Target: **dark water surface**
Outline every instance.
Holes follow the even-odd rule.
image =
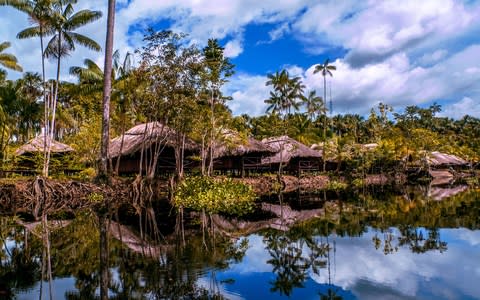
[[[459,186],[446,188],[412,187],[396,190],[381,190],[373,192],[312,194],[296,193],[262,198],[263,213],[240,220],[224,217],[212,217],[203,237],[197,216],[185,217],[185,245],[180,234],[172,233],[173,229],[155,232],[153,224],[165,227],[170,214],[162,214],[153,222],[145,216],[139,221],[133,212],[130,216],[120,216],[121,222],[111,221],[107,229],[109,240],[108,248],[109,296],[113,299],[480,299],[480,190]],[[99,219],[93,212],[84,212],[74,220],[49,223],[48,240],[40,227],[30,223],[26,226],[19,217],[1,217],[0,229],[1,257],[0,274],[0,299],[47,299],[80,299],[100,298],[100,260]],[[52,279],[49,283],[48,258],[50,258]]]

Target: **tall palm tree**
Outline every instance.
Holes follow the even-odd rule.
[[[0,5],[7,5],[27,14],[28,17],[33,26],[26,28],[17,34],[17,38],[22,39],[35,37],[39,37],[40,41],[42,73],[43,97],[44,104],[47,103],[47,88],[45,84],[46,79],[45,76],[45,64],[44,41],[44,37],[53,34],[54,29],[51,25],[53,14],[53,2],[57,0],[0,0]],[[43,175],[48,177],[47,158],[47,139],[45,139],[44,148],[44,162]],[[49,113],[48,106],[45,105],[44,110],[44,135],[47,135],[48,129],[47,121],[49,118]]]
[[[45,56],[49,58],[53,58],[57,60],[57,70],[54,93],[52,102],[50,132],[47,132],[52,139],[54,135],[56,107],[58,98],[61,59],[66,56],[71,52],[75,50],[75,45],[79,44],[95,51],[100,51],[101,47],[93,40],[86,36],[75,32],[75,30],[94,21],[99,19],[102,15],[101,11],[82,10],[75,13],[73,6],[78,0],[57,0],[53,2],[54,14],[50,21],[49,25],[54,31],[53,37],[49,41],[45,50]],[[46,150],[47,156],[43,174],[48,175],[48,166],[50,158],[50,145],[48,145]]]
[[[336,70],[336,66],[332,65],[329,64],[329,59],[327,58],[323,64],[319,64],[315,66],[314,73],[315,74],[319,72],[321,72],[322,75],[324,79],[324,97],[325,101],[327,99],[326,92],[326,76],[328,75],[333,76],[332,71]],[[326,140],[326,129],[327,125],[326,122],[327,118],[325,112],[324,119],[324,125],[323,123],[324,131],[323,152],[324,154],[325,152]],[[323,169],[325,172],[326,163],[325,159],[323,159]],[[333,109],[332,104],[330,99],[330,112],[331,114]]]
[[[104,71],[103,94],[103,105],[102,126],[101,149],[99,171],[99,178],[104,177],[108,175],[108,156],[110,117],[110,102],[112,82],[111,83],[112,75],[113,43],[114,31],[115,9],[115,0],[108,0],[108,10],[105,54]],[[101,272],[102,276],[102,282],[108,282],[108,263]],[[106,287],[102,284],[101,293],[101,299],[108,299],[108,284]]]
[[[329,59],[327,58],[323,64],[319,64],[315,66],[314,73],[315,74],[321,72],[321,73],[324,78],[324,99],[327,99],[326,90],[326,76],[329,75],[332,77],[333,77],[332,71],[336,70],[336,66],[329,64]],[[332,104],[330,99],[330,111],[332,114],[332,108],[333,110]]]
[[[0,65],[1,65],[9,69],[10,69],[21,72],[23,71],[22,67],[18,64],[17,59],[13,54],[3,53],[3,51],[11,46],[12,45],[8,42],[2,42],[4,43],[0,43]]]

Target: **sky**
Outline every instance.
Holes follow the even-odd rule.
[[[124,54],[142,46],[142,39],[146,28],[169,29],[188,34],[189,41],[203,48],[209,38],[217,38],[225,48],[225,53],[235,65],[236,72],[223,89],[234,98],[228,104],[235,115],[246,113],[255,116],[264,114],[266,107],[264,100],[268,98],[271,87],[265,85],[267,75],[286,68],[292,76],[300,76],[308,91],[316,90],[318,95],[324,95],[323,76],[312,72],[316,65],[328,59],[337,69],[327,80],[327,99],[333,102],[333,114],[351,113],[365,115],[380,102],[393,106],[396,112],[408,105],[427,107],[435,102],[442,105],[442,115],[458,119],[467,114],[480,118],[480,1],[464,0],[367,0],[363,1],[351,0],[126,0],[117,0],[114,47]],[[39,39],[17,40],[15,34],[30,25],[27,16],[8,7],[0,7],[0,41],[10,41],[13,45],[4,52],[15,54],[25,71],[41,72]],[[103,46],[105,38],[107,0],[80,0],[75,9],[101,10],[105,15],[101,20],[83,27],[79,32],[88,35]],[[76,81],[67,71],[72,66],[81,66],[84,59],[89,58],[103,66],[103,54],[78,47],[76,51],[62,63],[62,80]],[[54,78],[55,62],[48,62],[47,75]],[[10,79],[21,77],[20,73],[8,71]]]

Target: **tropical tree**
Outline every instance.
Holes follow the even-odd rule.
[[[326,92],[326,76],[329,75],[332,77],[333,76],[332,71],[336,70],[336,66],[329,64],[329,59],[327,58],[323,64],[319,64],[315,66],[314,73],[315,74],[321,72],[322,75],[324,79],[324,99],[327,99]],[[332,114],[332,108],[333,110],[332,104],[330,101],[330,111]]]
[[[273,90],[270,93],[270,98],[263,101],[270,106],[268,106],[266,112],[278,113],[286,115],[291,113],[291,109],[298,110],[299,108],[299,102],[302,98],[303,91],[305,87],[301,81],[301,77],[295,77],[291,78],[287,70],[282,70],[281,72],[277,72],[273,74],[267,74],[267,79],[266,86],[272,86]]]
[[[56,107],[58,98],[60,74],[61,59],[76,49],[74,45],[79,44],[92,50],[96,51],[100,51],[101,47],[93,40],[86,36],[74,31],[79,28],[101,18],[102,14],[100,11],[82,10],[78,12],[74,13],[73,5],[78,1],[75,0],[58,0],[53,3],[54,15],[50,20],[49,25],[54,31],[53,37],[49,41],[45,50],[46,57],[57,59],[57,70],[55,88],[52,103],[50,124],[49,127],[49,141],[54,137]],[[44,175],[48,176],[48,168],[50,157],[50,143],[48,143],[46,151],[46,161],[44,165]]]
[[[336,66],[332,65],[329,64],[329,59],[327,58],[323,64],[319,64],[315,66],[314,73],[315,74],[321,72],[322,75],[324,80],[324,97],[325,101],[327,99],[326,92],[326,76],[328,75],[333,76],[332,71],[336,70]],[[324,125],[324,141],[323,143],[325,147],[326,141],[326,128],[327,126],[326,121],[327,119],[325,115],[323,127]],[[333,109],[331,99],[330,102],[330,112],[331,114]],[[323,169],[325,172],[326,163],[325,159],[323,159],[324,163],[323,164]]]
[[[227,78],[231,77],[234,73],[234,66],[227,57],[224,56],[224,48],[219,45],[217,39],[209,39],[207,45],[203,50],[205,69],[203,76],[204,85],[206,90],[210,94],[211,122],[211,126],[209,150],[209,157],[210,155],[208,170],[208,174],[211,175],[213,171],[213,151],[215,139],[215,108],[217,103],[223,105],[225,100],[231,99],[223,96],[221,92],[221,87],[227,82]]]
[[[101,150],[98,176],[99,178],[106,177],[108,173],[108,159],[110,116],[110,103],[112,84],[112,67],[113,45],[115,10],[115,0],[108,0],[108,9],[107,26],[105,54],[104,69],[103,94],[103,104],[102,127]],[[108,298],[108,289],[107,292],[102,293],[101,298]]]
[[[0,65],[4,66],[6,68],[21,72],[23,71],[22,67],[18,64],[17,59],[13,54],[5,53],[3,53],[3,51],[11,46],[12,45],[8,42],[2,42],[4,43],[0,43]]]
[[[302,99],[303,104],[305,105],[307,114],[312,122],[313,122],[315,118],[319,115],[325,114],[326,110],[324,99],[323,99],[319,96],[316,95],[316,91],[312,90],[305,96]]]

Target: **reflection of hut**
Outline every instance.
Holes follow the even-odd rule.
[[[157,173],[175,170],[176,167],[174,146],[177,144],[175,131],[172,129],[158,122],[151,122],[137,125],[126,132],[125,134],[114,139],[110,142],[109,153],[113,166],[116,166],[118,160],[120,160],[119,165],[119,174],[134,174],[140,172],[140,164],[142,161],[142,170],[145,171],[149,163],[153,162],[157,155],[157,162],[156,167]],[[184,154],[184,168],[187,169],[193,167],[193,162],[187,158],[198,148],[194,142],[187,138],[184,145],[185,149]]]
[[[56,159],[60,159],[66,154],[75,150],[68,145],[67,145],[51,139],[49,136],[42,135],[29,141],[27,144],[23,145],[16,150],[15,153],[19,158],[19,166],[32,169],[36,167],[40,161],[43,161],[43,156],[45,148],[46,142],[48,143],[50,140],[50,150],[52,162]]]
[[[223,141],[217,145],[214,150],[214,169],[224,171],[222,172],[230,171],[239,173],[243,177],[246,172],[255,171],[261,169],[261,159],[267,155],[271,155],[276,152],[268,146],[253,138],[249,137],[243,137],[238,133],[230,130],[226,130],[223,135]]]
[[[262,159],[262,165],[270,165],[272,169],[278,167],[281,162],[284,165],[287,172],[292,172],[298,174],[300,174],[305,171],[321,171],[321,160],[322,156],[320,152],[316,151],[301,143],[287,136],[281,136],[279,137],[273,137],[262,140],[262,142],[278,152],[275,155]]]

